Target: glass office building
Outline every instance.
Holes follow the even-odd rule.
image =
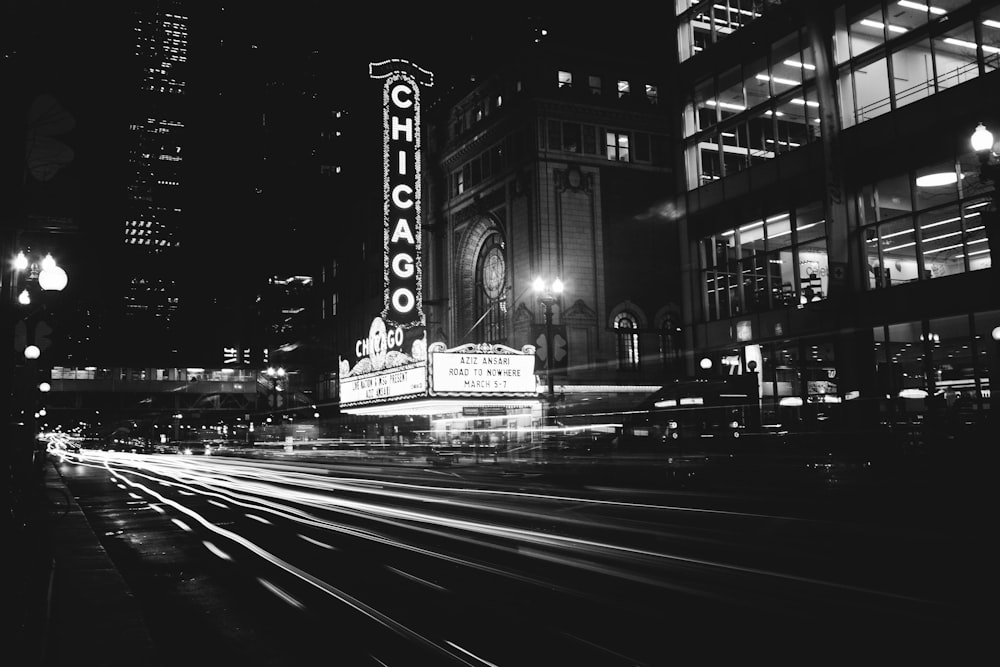
[[[765,423],[805,420],[813,425],[854,415],[884,423],[907,422],[954,413],[964,423],[981,422],[990,410],[990,380],[998,371],[1000,309],[990,236],[997,224],[995,184],[983,176],[969,139],[979,122],[1000,132],[1000,2],[980,0],[886,1],[697,2],[677,0],[679,98],[688,247],[691,256],[686,317],[692,324],[693,344],[722,374],[757,372]]]

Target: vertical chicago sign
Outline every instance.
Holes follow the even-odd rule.
[[[382,317],[387,323],[408,329],[425,326],[422,303],[421,230],[421,120],[420,85],[433,85],[433,74],[403,60],[389,60],[370,64],[370,77],[383,80],[383,163],[384,303]]]
[[[340,358],[340,400],[342,408],[426,396],[426,362],[425,315],[422,306],[422,239],[421,86],[433,86],[433,74],[405,60],[391,59],[369,65],[370,78],[382,81],[383,151],[383,198],[382,217],[384,248],[383,267],[384,296],[381,314],[373,318],[367,338],[357,340],[352,360]]]

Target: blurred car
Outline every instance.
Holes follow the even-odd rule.
[[[148,453],[154,453],[153,443],[147,437],[127,434],[115,434],[106,439],[101,448],[108,451],[115,451],[147,454]]]

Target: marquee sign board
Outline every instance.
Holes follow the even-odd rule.
[[[442,343],[434,343],[428,348],[430,385],[429,392],[431,396],[510,397],[537,397],[537,382],[534,373],[534,346],[527,345],[520,351],[501,345],[479,344],[468,344],[447,350]]]
[[[400,326],[388,326],[382,318],[377,316],[371,321],[368,336],[357,340],[354,345],[354,363],[341,355],[339,368],[340,402],[342,407],[426,396],[427,384],[427,365],[426,344],[423,328],[408,331]]]
[[[362,405],[379,402],[384,402],[426,396],[426,365],[421,363],[351,378],[341,379],[340,392],[342,406]]]

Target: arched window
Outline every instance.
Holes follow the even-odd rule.
[[[636,316],[628,312],[620,312],[615,316],[614,323],[617,340],[617,353],[619,370],[638,370],[639,364],[638,327]]]
[[[507,264],[505,254],[505,243],[499,233],[493,233],[484,242],[477,257],[475,273],[476,279],[476,310],[478,338],[481,342],[506,344],[507,332]]]

